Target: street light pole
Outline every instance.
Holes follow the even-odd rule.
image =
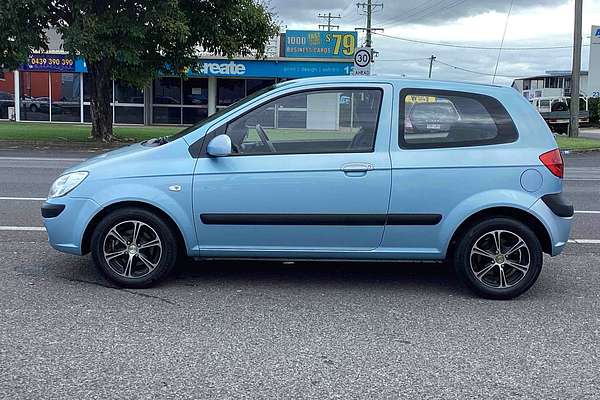
[[[582,39],[582,0],[575,0],[574,40],[572,73],[571,80],[571,93],[570,112],[569,133],[569,137],[579,137],[579,106],[580,84],[581,49]]]

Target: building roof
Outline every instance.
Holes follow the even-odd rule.
[[[550,70],[542,74],[531,76],[526,77],[518,78],[515,80],[537,79],[549,77],[564,77],[573,75],[571,70]],[[582,76],[586,76],[588,75],[588,71],[581,70],[580,75]]]

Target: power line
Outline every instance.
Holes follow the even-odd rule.
[[[417,18],[423,19],[441,12],[445,12],[467,1],[468,0],[457,0],[452,3],[446,4],[446,6],[439,8],[441,7],[431,7],[430,11],[420,15],[410,17],[406,22],[414,21]]]
[[[441,61],[437,58],[433,61],[440,64],[441,64],[454,69],[479,75],[484,76],[493,76],[493,74],[477,71],[462,67],[451,64]],[[502,75],[496,74],[496,76],[501,77],[513,79],[518,79],[519,77],[520,76],[516,76]]]
[[[488,50],[499,50],[501,47],[485,46],[479,46],[463,45],[448,43],[427,41],[396,36],[386,34],[378,32],[373,32],[373,34],[380,36],[403,41],[415,43],[446,47],[469,49]],[[571,44],[566,46],[558,46],[536,47],[503,47],[502,49],[506,51],[535,50],[565,49],[570,49],[574,47]],[[582,45],[585,46],[590,46],[588,45]]]
[[[444,5],[443,3],[448,0],[441,0],[436,3],[430,5],[421,9],[411,13],[415,8],[408,10],[408,15],[404,15],[400,18],[393,19],[389,19],[383,23],[384,27],[390,27],[392,23],[409,22],[413,21],[416,19],[422,19],[428,17],[437,13],[444,12],[461,4],[468,0],[449,0],[451,2]]]
[[[428,3],[432,3],[430,2],[435,1],[437,0],[426,0],[426,1],[419,5],[420,6],[413,7],[403,11],[404,15],[409,14],[413,12],[418,11],[420,7],[425,6],[420,10],[428,9],[429,7]],[[393,17],[384,19],[381,23],[383,25],[388,26],[389,23],[396,22],[401,20],[405,17],[398,18],[395,16]],[[439,3],[445,0],[441,0],[437,2]]]
[[[420,61],[428,60],[431,58],[429,57],[422,57],[420,58],[416,58],[396,59],[379,59],[376,61],[381,62],[401,62]]]
[[[504,43],[508,25],[510,16],[514,2],[514,0],[511,0],[510,5],[508,10],[503,34],[500,45],[500,49],[498,51],[498,55],[497,60],[495,66],[494,73],[492,79],[492,84],[494,83],[501,55],[502,48]]]

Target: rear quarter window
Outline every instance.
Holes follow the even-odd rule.
[[[423,89],[403,89],[400,94],[399,144],[401,148],[410,149],[456,147],[478,146],[513,142],[517,140],[518,134],[515,126],[509,114],[499,101],[489,96],[464,92]]]

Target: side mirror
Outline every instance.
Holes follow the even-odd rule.
[[[207,151],[208,155],[215,157],[219,157],[228,156],[232,154],[232,144],[231,140],[229,136],[224,134],[220,134],[212,139],[208,144]]]

